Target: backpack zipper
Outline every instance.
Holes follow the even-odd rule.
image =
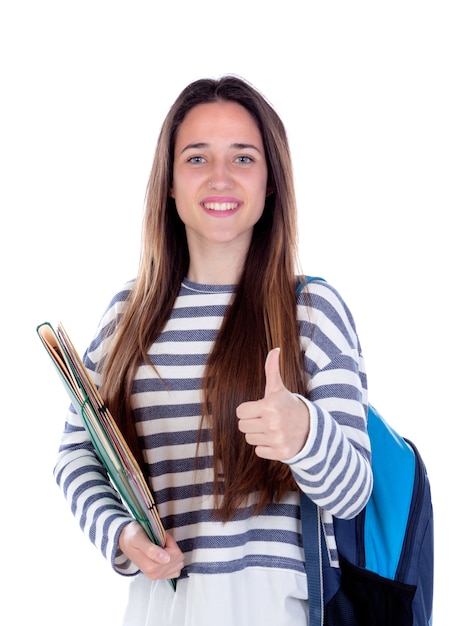
[[[416,457],[413,496],[404,540],[400,558],[395,575],[395,580],[399,582],[407,582],[405,579],[410,562],[410,556],[414,538],[417,528],[417,514],[422,503],[422,499],[425,481],[422,472],[422,462],[417,449],[410,441],[405,439],[412,449]]]

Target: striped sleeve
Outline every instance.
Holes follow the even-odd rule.
[[[311,282],[299,298],[298,306],[301,340],[306,375],[307,397],[302,399],[307,405],[310,415],[310,431],[306,444],[299,454],[287,461],[301,489],[319,506],[327,512],[337,517],[348,519],[357,515],[367,503],[372,487],[372,475],[370,461],[370,444],[367,432],[367,389],[361,349],[351,314],[337,292],[329,285],[323,282]]]

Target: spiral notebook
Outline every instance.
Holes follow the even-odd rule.
[[[141,524],[151,541],[160,546],[165,546],[165,532],[152,494],[137,462],[118,428],[117,424],[108,410],[81,359],[61,323],[54,329],[48,321],[38,325],[36,330],[60,377],[69,395],[74,408],[80,416],[98,455],[109,475],[111,481],[134,518]],[[175,588],[177,583],[172,579],[169,583]]]

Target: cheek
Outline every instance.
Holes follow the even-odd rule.
[[[191,197],[195,195],[199,186],[199,180],[191,173],[182,173],[177,170],[173,172],[173,177],[172,184],[170,188],[170,197],[182,199]]]

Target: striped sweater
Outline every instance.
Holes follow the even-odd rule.
[[[194,464],[201,414],[201,382],[205,362],[235,287],[195,284],[185,279],[166,327],[148,352],[160,375],[160,379],[148,364],[139,367],[134,382],[132,405],[137,428],[149,469],[151,485],[164,526],[172,533],[185,555],[184,577],[192,573],[228,573],[251,567],[289,570],[303,574],[305,570],[297,492],[289,493],[282,501],[268,505],[262,514],[254,516],[250,500],[227,524],[216,521],[212,513],[212,454],[210,432],[204,431],[195,472]],[[306,378],[307,397],[303,399],[310,412],[310,434],[301,452],[287,461],[300,488],[322,507],[324,527],[332,563],[337,563],[332,516],[352,518],[365,506],[372,488],[369,441],[366,428],[367,395],[366,378],[360,346],[351,315],[338,293],[328,283],[313,281],[298,297],[298,318]],[[139,571],[118,549],[118,536],[130,517],[108,480],[79,417],[71,407],[68,414],[54,473],[82,529],[120,574],[133,575]],[[130,282],[111,302],[101,321],[97,334],[83,360],[98,385],[101,379],[96,367],[109,344],[105,328],[120,318],[130,287]]]

